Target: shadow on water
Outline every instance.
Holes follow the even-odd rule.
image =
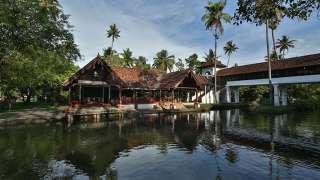
[[[320,177],[320,155],[320,130],[319,113],[270,115],[252,114],[245,113],[236,109],[224,111],[214,111],[203,113],[160,115],[149,115],[112,121],[110,117],[94,123],[77,121],[69,127],[63,124],[49,125],[37,125],[0,129],[0,179],[52,179],[56,178],[99,179],[226,179],[244,179],[257,178],[261,179],[280,178],[290,178],[299,179]],[[238,178],[232,176],[238,174]]]

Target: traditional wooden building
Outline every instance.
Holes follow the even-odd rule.
[[[98,55],[91,61],[72,76],[63,84],[64,89],[69,91],[69,101],[71,106],[121,106],[130,105],[136,108],[140,105],[153,105],[162,102],[198,102],[200,98],[197,97],[208,83],[208,80],[204,77],[196,74],[189,70],[180,71],[168,73],[152,69],[150,70],[144,70],[139,68],[111,67]]]

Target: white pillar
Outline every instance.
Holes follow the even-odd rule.
[[[207,96],[206,92],[207,90],[207,86],[205,84],[204,91],[204,96],[203,96],[205,100],[205,104],[209,103],[207,101]]]
[[[231,103],[231,96],[230,87],[228,86],[226,86],[226,92],[225,96],[226,100],[227,103]]]
[[[273,86],[274,90],[274,106],[279,106],[280,105],[279,100],[279,93],[280,95],[279,90],[279,85],[278,84],[274,84]]]
[[[191,93],[187,92],[187,102],[190,102],[190,94]]]
[[[281,87],[281,100],[282,104],[280,105],[284,106],[287,106],[288,102],[287,88],[288,87],[285,86]]]
[[[234,90],[234,97],[235,103],[239,103],[240,101],[240,96],[239,87],[235,87]]]

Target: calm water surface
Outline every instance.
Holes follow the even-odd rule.
[[[70,126],[62,124],[46,125],[30,125],[15,127],[1,127],[0,132],[0,179],[149,179],[198,179],[320,179],[320,112],[283,114],[284,115],[263,115],[246,113],[238,110],[230,111],[217,111],[195,114],[181,114],[161,116],[152,115],[115,121],[109,118],[99,122],[76,122]]]

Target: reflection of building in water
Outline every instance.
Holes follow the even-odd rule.
[[[227,110],[226,113],[226,125],[227,129],[229,127],[239,127],[240,123],[240,110],[238,109],[233,109],[231,110]]]

